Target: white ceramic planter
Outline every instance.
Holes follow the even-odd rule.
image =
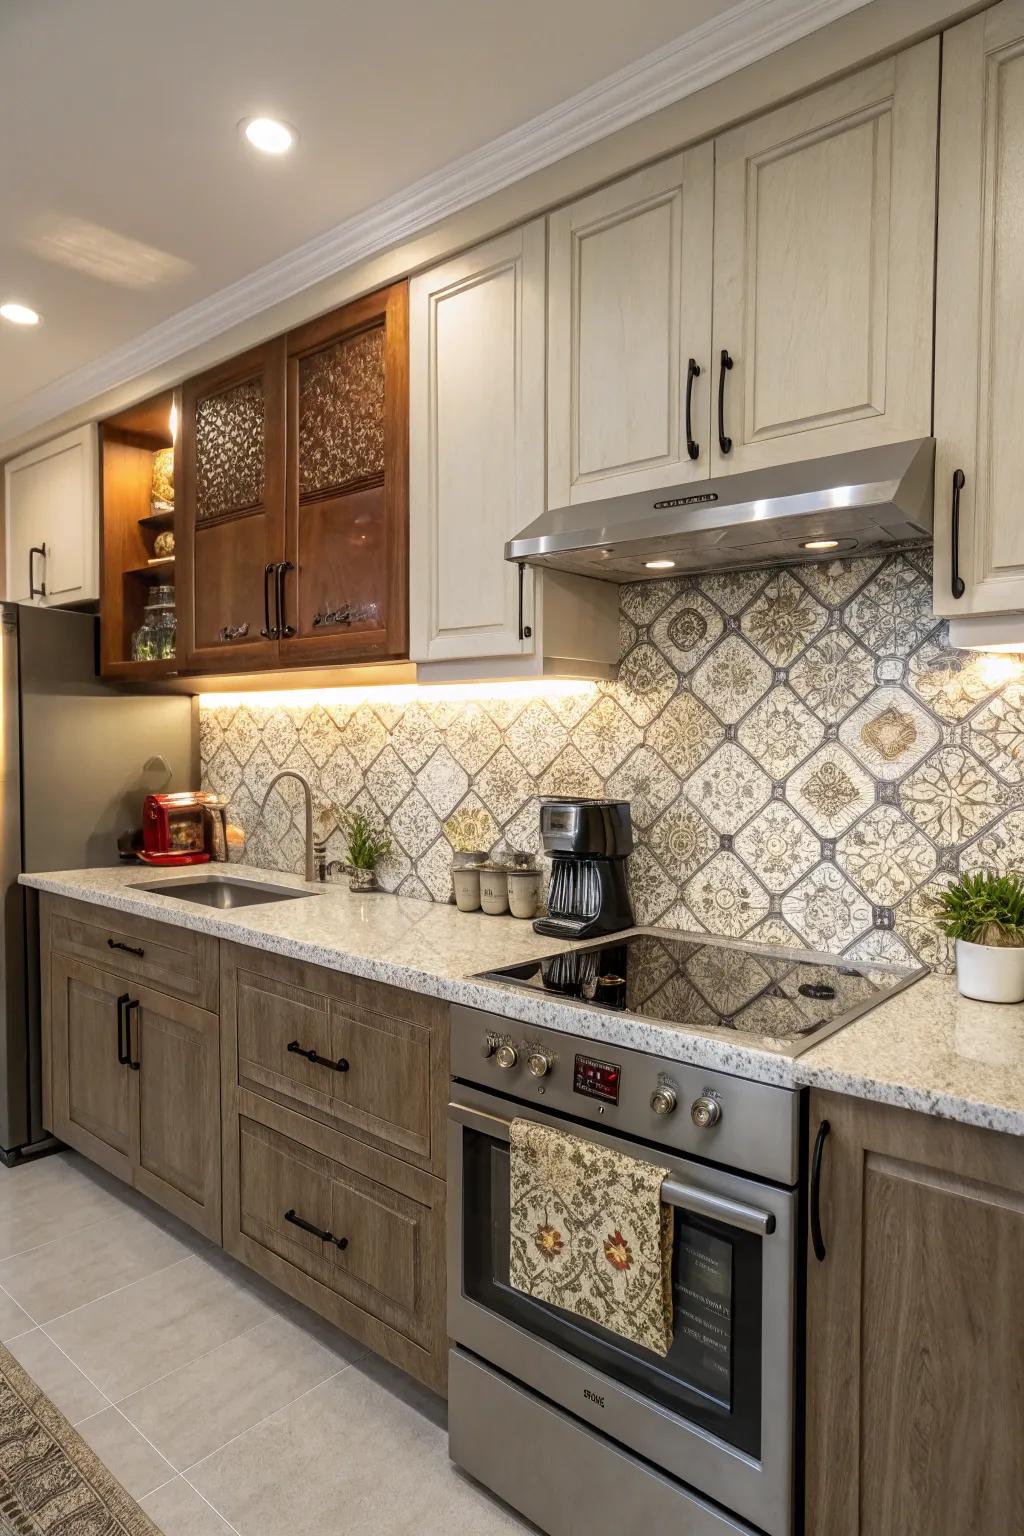
[[[991,946],[957,940],[955,946],[958,990],[964,996],[983,1001],[1003,1003],[1018,1003],[1024,1001],[1024,947]]]
[[[541,892],[541,870],[514,868],[508,871],[507,879],[509,904],[512,915],[519,919],[530,919],[535,916],[539,905]]]
[[[502,915],[509,910],[508,873],[504,866],[485,866],[480,869],[480,901],[483,911],[490,915]]]
[[[456,905],[461,912],[474,912],[479,910],[481,905],[480,888],[480,868],[474,865],[462,865],[452,869],[452,878]]]

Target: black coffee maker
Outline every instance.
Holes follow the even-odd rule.
[[[635,925],[626,876],[627,859],[633,848],[630,808],[626,801],[594,799],[549,799],[540,804],[540,830],[544,850],[552,859],[547,915],[533,921],[537,933],[568,939],[582,939],[617,932]]]

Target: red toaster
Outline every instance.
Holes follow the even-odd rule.
[[[177,865],[207,862],[211,856],[207,849],[205,801],[207,797],[198,791],[146,795],[143,809],[143,848],[140,855],[147,863]]]

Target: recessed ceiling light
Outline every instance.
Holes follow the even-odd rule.
[[[33,326],[39,323],[40,317],[38,313],[27,306],[14,302],[7,302],[0,305],[0,317],[14,324],[24,326]]]
[[[248,142],[262,152],[272,155],[281,155],[291,148],[297,136],[295,130],[284,122],[266,117],[255,117],[244,121],[240,126]]]
[[[802,546],[805,550],[814,551],[827,551],[838,547],[839,541],[835,539],[817,539],[804,542]]]
[[[669,559],[656,559],[654,560],[644,561],[645,569],[658,570],[671,569],[675,567],[676,561]]]

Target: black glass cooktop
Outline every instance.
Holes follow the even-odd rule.
[[[784,1055],[796,1055],[927,972],[923,969],[853,961],[803,952],[791,952],[649,930],[578,947],[542,959],[484,973],[486,979],[676,1025],[734,1032],[752,1043]]]

